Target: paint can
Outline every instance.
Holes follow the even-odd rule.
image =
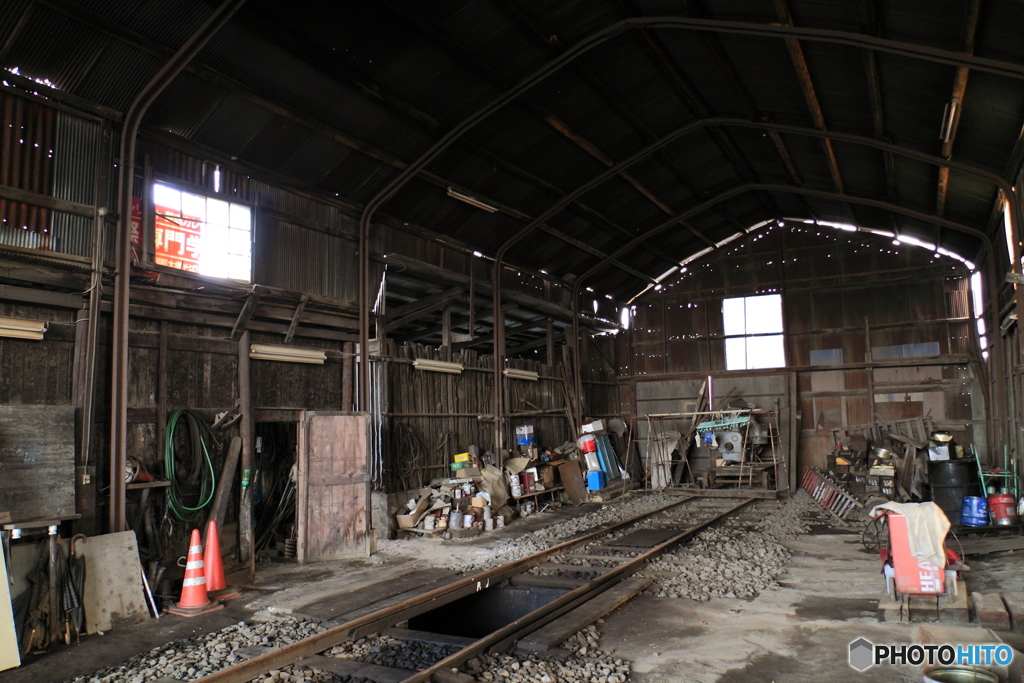
[[[427,515],[424,519],[424,530],[433,531],[436,527],[436,517],[433,515]]]
[[[438,516],[435,524],[435,528],[439,530],[442,529],[447,529],[449,525],[449,519],[448,515],[442,515],[444,514]]]
[[[450,513],[449,526],[453,529],[462,528],[463,513],[457,509],[453,509]]]
[[[969,527],[980,527],[988,525],[988,505],[986,499],[978,496],[965,496],[962,503],[961,518],[960,522],[962,526]]]
[[[492,531],[494,528],[494,520],[489,518],[484,518],[484,527],[485,531]]]
[[[503,528],[505,524],[505,519],[504,515],[497,515],[495,518],[495,528]]]
[[[1016,507],[1013,495],[1007,494],[993,494],[988,496],[988,502],[992,515],[995,524],[1002,526],[1014,526],[1017,522]]]

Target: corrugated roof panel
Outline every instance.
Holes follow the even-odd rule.
[[[223,151],[227,154],[237,156],[245,146],[270,119],[273,115],[268,111],[234,95],[228,95],[217,107],[198,129],[193,138],[198,142]]]
[[[102,38],[91,30],[83,30],[80,25],[63,14],[48,7],[36,5],[29,12],[26,19],[4,52],[4,68],[11,69],[17,67],[22,75],[36,79],[44,79],[54,83],[59,89],[69,90],[80,80],[94,59]]]
[[[154,56],[119,42],[110,41],[93,67],[74,91],[76,95],[105,105],[120,111],[125,111],[130,105],[133,99],[160,67],[162,62]]]

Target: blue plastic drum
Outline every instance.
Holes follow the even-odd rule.
[[[988,504],[985,498],[973,496],[964,496],[961,511],[961,525],[967,527],[980,527],[988,525]]]

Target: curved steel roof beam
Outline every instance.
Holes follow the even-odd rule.
[[[369,328],[369,234],[370,222],[375,211],[415,175],[466,132],[529,89],[584,54],[622,33],[640,27],[699,31],[797,39],[852,46],[956,66],[964,66],[1018,80],[1024,80],[1024,65],[1016,64],[935,48],[844,31],[685,17],[636,17],[622,20],[584,39],[558,57],[541,67],[454,127],[371,199],[364,208],[359,224],[360,330],[360,363],[359,407],[365,409],[369,377],[368,356]]]

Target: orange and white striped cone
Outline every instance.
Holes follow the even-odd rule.
[[[182,592],[180,601],[164,611],[177,615],[189,617],[221,609],[224,605],[209,600],[206,588],[206,579],[204,570],[203,553],[199,529],[193,529],[186,561]]]
[[[226,585],[219,539],[216,520],[209,520],[206,531],[204,559],[204,570],[206,578],[206,589],[210,598],[218,600],[226,600],[240,597],[240,592],[235,588]]]

